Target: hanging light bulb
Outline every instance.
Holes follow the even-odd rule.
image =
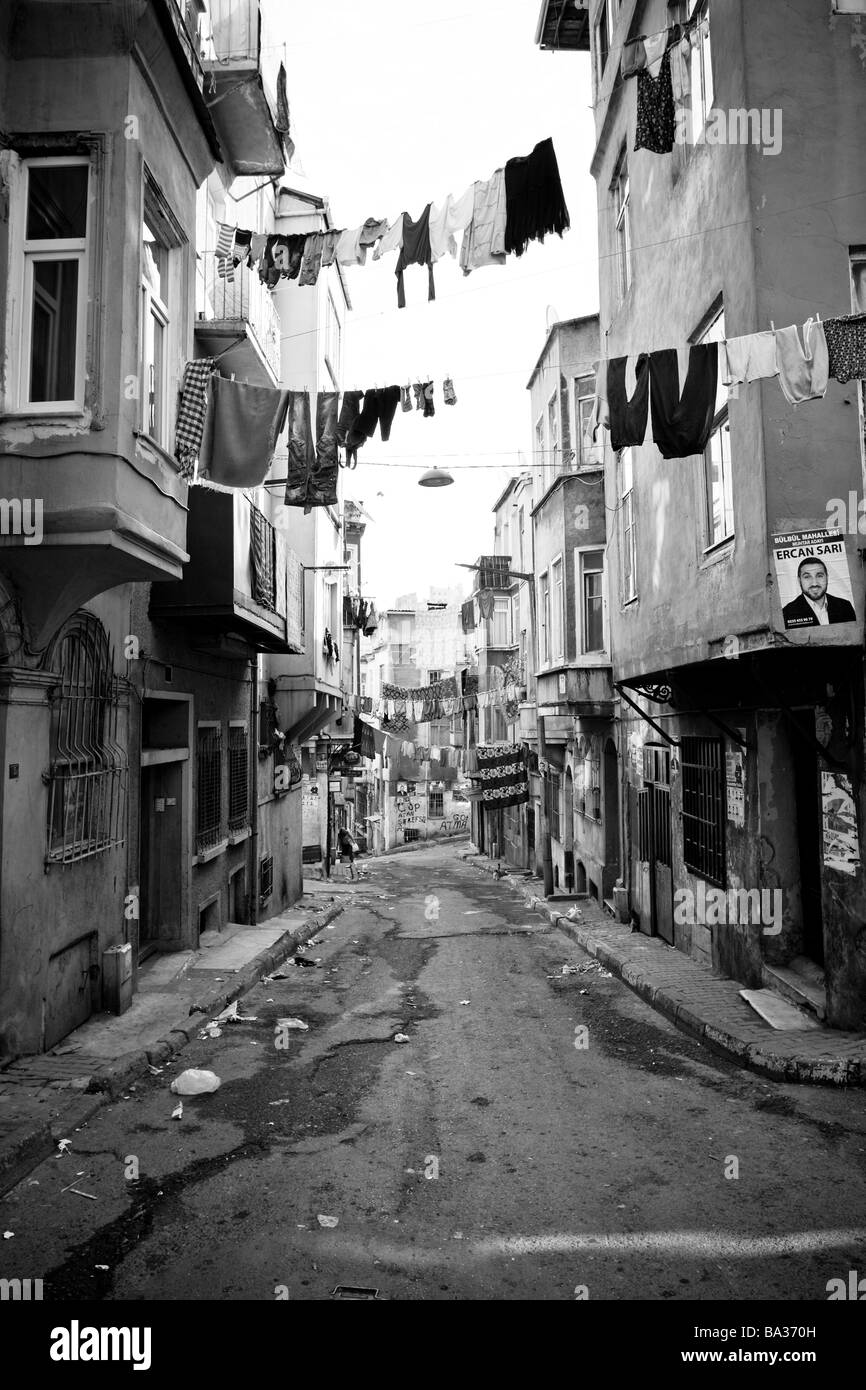
[[[448,471],[435,467],[424,472],[419,480],[419,485],[426,487],[440,487],[452,484],[454,480],[452,476]]]

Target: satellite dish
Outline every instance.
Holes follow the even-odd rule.
[[[546,308],[546,329],[549,331],[553,324],[559,321],[559,316],[555,306],[548,304]]]

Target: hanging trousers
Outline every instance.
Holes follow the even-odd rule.
[[[718,376],[718,343],[691,345],[687,375],[681,396],[679,386],[678,354],[675,348],[650,353],[651,409],[653,439],[665,458],[679,458],[703,453],[709,439],[715,414]]]

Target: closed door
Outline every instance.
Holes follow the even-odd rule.
[[[181,840],[182,762],[171,762],[143,769],[141,817],[142,837],[141,868],[142,892],[141,915],[141,946],[179,941],[182,935],[181,914]]]

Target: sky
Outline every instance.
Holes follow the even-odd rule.
[[[369,217],[394,219],[405,210],[415,219],[429,202],[439,203],[552,135],[571,226],[561,239],[553,234],[500,266],[480,268],[467,277],[449,256],[435,263],[436,301],[427,301],[427,271],[416,265],[405,270],[406,309],[397,309],[395,252],[345,272],[352,303],[344,345],[343,390],[434,379],[436,417],[398,411],[387,444],[376,433],[360,451],[358,469],[347,474],[346,494],[362,504],[369,517],[363,544],[364,590],[386,607],[401,593],[471,581],[469,572],[456,567],[493,550],[493,505],[509,479],[531,460],[532,427],[527,382],[543,347],[549,323],[598,311],[596,190],[589,169],[594,143],[588,54],[541,52],[533,42],[541,0],[453,0],[423,5],[414,0],[328,0],[328,4],[279,0],[278,37],[284,40],[294,157],[285,182],[328,198],[334,225],[354,228]],[[455,483],[443,488],[421,488],[417,479],[435,463],[452,469]],[[452,377],[458,403],[443,404],[442,379]]]

